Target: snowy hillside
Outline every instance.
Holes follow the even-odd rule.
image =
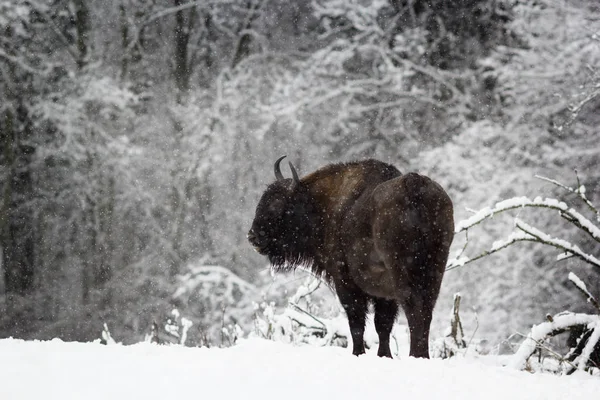
[[[130,346],[71,343],[59,341],[35,342],[8,339],[0,341],[0,378],[0,400],[32,399],[59,400],[78,399],[201,399],[376,399],[380,398],[427,399],[512,399],[538,399],[595,398],[600,391],[600,380],[582,374],[565,377],[520,372],[496,365],[492,359],[476,359],[424,360],[405,357],[393,360],[377,358],[373,353],[357,358],[350,355],[348,349],[331,347],[324,348],[298,347],[258,339],[245,341],[236,346],[224,349],[190,348],[144,344]]]

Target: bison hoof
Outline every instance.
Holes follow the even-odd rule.
[[[376,354],[380,357],[384,357],[392,359],[393,358],[390,351],[388,349],[387,353],[386,351],[378,351],[378,354]]]
[[[365,352],[364,348],[359,350],[355,349],[354,349],[352,354],[355,356],[359,356],[363,354],[365,354]]]

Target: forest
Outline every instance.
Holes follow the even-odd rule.
[[[564,311],[599,313],[578,291],[568,273],[576,274],[596,298],[600,295],[600,217],[596,208],[600,203],[600,6],[596,0],[167,0],[0,0],[0,337],[88,341],[109,335],[123,344],[168,337],[173,324],[182,326],[189,345],[227,346],[238,337],[260,330],[295,299],[314,297],[301,312],[333,319],[342,313],[331,290],[300,273],[272,276],[266,259],[255,253],[245,239],[260,195],[273,179],[273,161],[286,154],[302,176],[328,163],[373,158],[393,164],[403,172],[418,171],[441,183],[453,199],[457,229],[450,262],[436,310],[433,337],[448,324],[456,292],[461,292],[464,334],[503,347],[549,315]],[[519,197],[557,199],[557,203],[540,201],[494,209],[494,204]],[[587,223],[561,211],[558,200],[578,210]],[[510,233],[534,227],[545,234],[534,239]],[[563,238],[575,246],[557,248],[549,238]],[[495,251],[473,260],[489,248]]]

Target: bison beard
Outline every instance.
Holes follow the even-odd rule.
[[[353,354],[358,355],[364,353],[363,333],[369,301],[375,305],[375,327],[380,339],[378,355],[390,357],[389,338],[399,307],[404,310],[410,330],[410,356],[428,358],[429,332],[434,305],[437,299],[454,231],[452,202],[444,190],[429,178],[413,173],[403,175],[393,166],[374,160],[329,165],[301,179],[290,162],[293,179],[285,179],[279,170],[282,157],[275,162],[276,181],[268,187],[259,202],[248,239],[258,252],[268,257],[276,270],[287,270],[302,266],[325,278],[334,288],[347,315],[353,342]]]

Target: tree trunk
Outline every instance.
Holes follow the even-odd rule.
[[[33,219],[30,211],[24,208],[23,204],[31,200],[33,192],[31,174],[28,166],[29,157],[33,149],[19,144],[17,132],[15,132],[15,114],[9,110],[4,113],[0,126],[0,140],[3,150],[2,158],[7,170],[2,195],[2,208],[0,212],[0,247],[2,251],[2,263],[4,270],[5,289],[7,294],[12,293],[22,295],[27,293],[32,288],[34,273],[34,258]]]
[[[77,57],[76,61],[78,70],[82,70],[88,63],[89,48],[88,47],[88,37],[90,30],[90,16],[88,7],[85,0],[74,0],[73,2],[75,9],[75,24],[77,35],[76,39]]]
[[[129,45],[129,25],[127,17],[127,11],[122,0],[119,5],[120,28],[121,36],[121,44],[124,53],[126,51]],[[129,61],[129,57],[127,54],[123,53],[121,59],[121,79],[125,79],[128,74]]]
[[[176,86],[178,90],[177,97],[177,101],[181,103],[183,95],[189,91],[190,85],[190,80],[192,69],[189,61],[188,46],[196,15],[196,10],[194,6],[186,15],[185,10],[180,10],[176,12],[175,17],[176,22],[175,29],[175,35],[174,74]],[[174,0],[175,7],[181,6],[185,0]]]
[[[252,43],[252,36],[249,31],[251,28],[253,23],[260,16],[260,10],[263,5],[264,1],[259,0],[255,3],[251,0],[246,5],[248,15],[246,19],[239,28],[238,34],[239,38],[233,53],[232,64],[232,68],[234,68],[244,59],[249,56],[251,51],[250,47]]]

